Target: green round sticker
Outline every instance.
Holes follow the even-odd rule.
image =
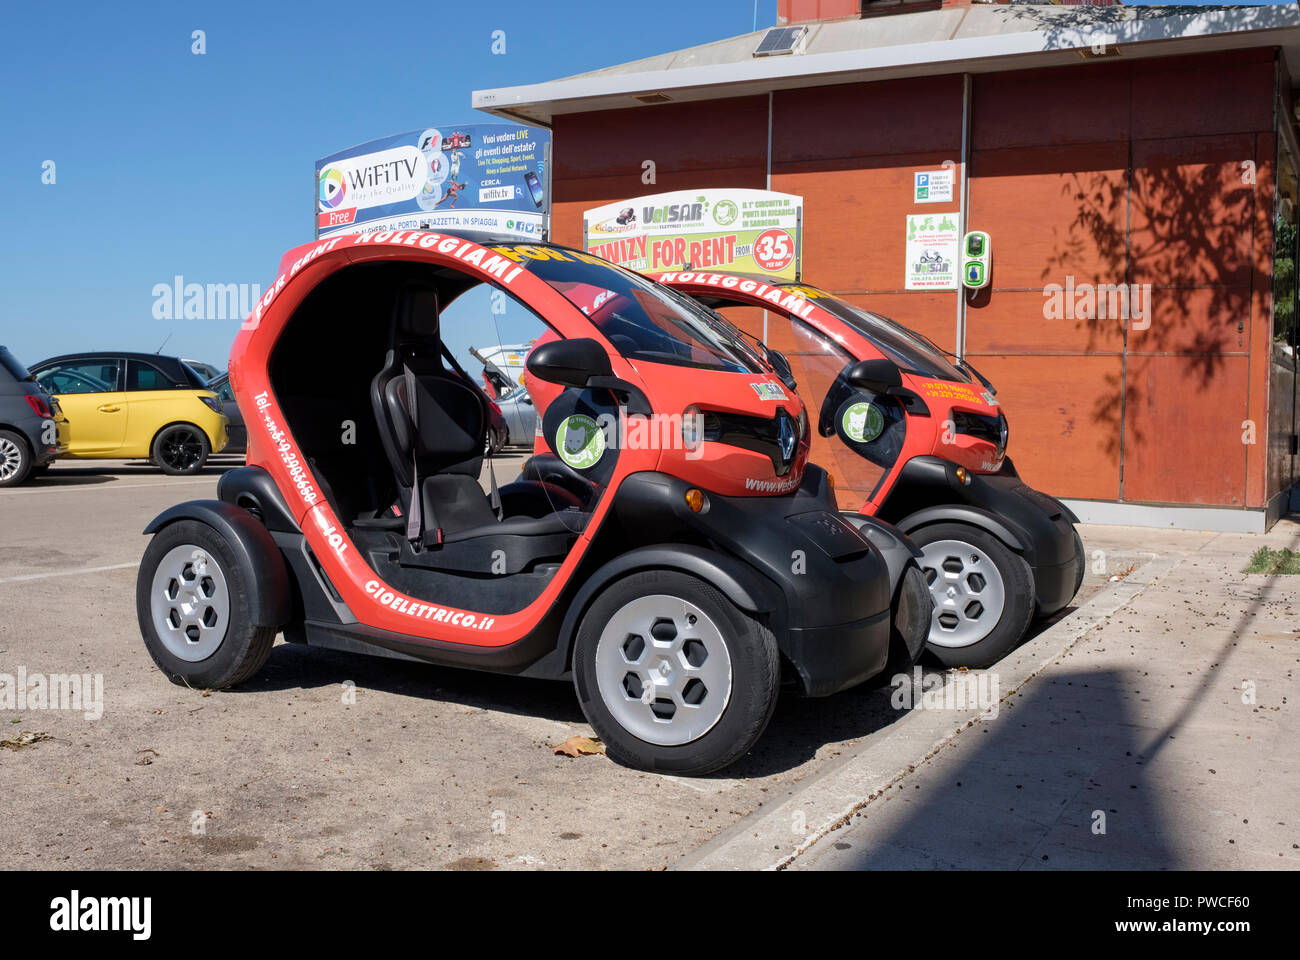
[[[878,407],[868,402],[858,402],[847,408],[843,416],[842,425],[844,433],[854,442],[865,443],[876,439],[884,429],[884,418]]]
[[[564,420],[557,429],[556,440],[557,453],[564,463],[575,469],[589,469],[599,462],[605,451],[605,440],[603,431],[593,418],[583,415],[572,415]]]
[[[739,212],[737,206],[733,201],[727,200],[721,200],[714,205],[713,210],[713,216],[716,223],[723,226],[729,225],[736,220]]]

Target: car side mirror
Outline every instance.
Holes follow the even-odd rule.
[[[585,387],[592,378],[611,377],[613,373],[607,352],[595,340],[588,338],[575,338],[554,341],[543,344],[532,350],[526,362],[527,373],[544,381],[570,387]]]
[[[791,366],[786,356],[777,350],[767,349],[766,358],[784,385],[792,392],[797,392],[797,382],[794,377]]]
[[[900,387],[902,383],[900,371],[894,363],[886,359],[881,358],[856,362],[847,368],[844,373],[844,379],[853,387],[877,394],[886,393],[892,388]]]

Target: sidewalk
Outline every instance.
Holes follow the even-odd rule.
[[[995,668],[1001,699],[996,711],[913,710],[893,726],[890,737],[873,743],[685,859],[680,867],[831,869],[927,868],[1294,869],[1300,866],[1300,817],[1293,792],[1300,775],[1300,726],[1296,714],[1296,670],[1300,655],[1300,577],[1267,577],[1239,572],[1260,545],[1300,547],[1300,525],[1285,520],[1266,536],[1081,527],[1089,554],[1102,549],[1113,562],[1123,545],[1141,544],[1148,557],[1123,580],[1104,584],[1079,610],[1036,637]]]

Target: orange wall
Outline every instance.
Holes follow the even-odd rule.
[[[1236,506],[1264,505],[1271,234],[1273,52],[1262,50],[1182,59],[1097,64],[974,78],[969,228],[989,231],[994,244],[993,284],[968,307],[966,345],[968,357],[997,384],[1012,427],[1011,451],[1028,482],[1063,496]],[[1044,285],[1074,283],[1151,284],[1150,328],[1141,331],[1120,319],[1046,319]],[[1243,421],[1255,419],[1258,444],[1242,444]],[[1248,164],[1254,164],[1255,184],[1245,183]]]
[[[995,252],[991,286],[967,302],[965,345],[970,360],[996,384],[1011,426],[1011,454],[1028,482],[1057,496],[1260,507],[1286,480],[1281,469],[1267,470],[1271,304],[1274,67],[1271,49],[1145,61],[1112,60],[1044,70],[976,75],[972,81],[969,228],[989,231]],[[904,292],[905,215],[957,211],[958,204],[912,204],[912,173],[961,160],[962,77],[946,76],[775,92],[772,98],[771,188],[804,196],[804,276],[810,281],[923,331],[945,347],[957,347],[957,292]],[[582,211],[603,203],[664,190],[767,185],[767,96],[587,113],[556,118],[553,236],[580,246]],[[1151,327],[1131,330],[1122,319],[1047,319],[1044,286],[1073,283],[1151,284]],[[1253,419],[1259,443],[1242,444],[1242,422]],[[656,161],[656,183],[642,183],[642,161]]]

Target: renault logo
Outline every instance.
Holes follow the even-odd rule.
[[[783,462],[788,463],[792,460],[798,441],[798,435],[794,420],[783,410],[778,416],[778,441]]]

